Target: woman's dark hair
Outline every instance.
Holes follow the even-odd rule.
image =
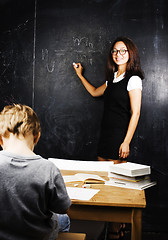
[[[122,42],[126,45],[129,55],[129,59],[127,63],[126,72],[125,76],[128,77],[135,75],[139,76],[142,79],[144,79],[144,74],[141,68],[140,59],[139,55],[138,50],[134,42],[130,39],[126,37],[121,37],[123,36],[116,38],[112,44],[108,54],[106,70],[106,80],[111,81],[109,80],[113,80],[114,76],[114,72],[116,72],[118,68],[117,67],[117,66],[113,60],[111,52],[113,50],[114,46],[117,42]]]

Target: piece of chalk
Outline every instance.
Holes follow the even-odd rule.
[[[77,68],[78,68],[78,65],[75,63],[72,64]]]

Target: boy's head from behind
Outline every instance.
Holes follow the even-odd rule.
[[[34,142],[37,143],[41,133],[41,129],[39,120],[36,114],[33,110],[33,109],[25,105],[18,104],[14,104],[14,105],[5,106],[1,113],[0,114],[0,137],[9,138],[9,137],[11,133],[19,138],[19,136],[26,137],[30,135],[31,133],[34,137]]]

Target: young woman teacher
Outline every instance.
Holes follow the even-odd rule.
[[[104,84],[97,88],[90,84],[82,74],[83,67],[79,62],[73,65],[76,72],[87,91],[94,97],[98,97],[104,95],[104,111],[102,120],[100,137],[98,147],[98,160],[103,161],[112,161],[115,163],[119,163],[126,160],[129,154],[131,141],[137,126],[140,114],[142,91],[142,79],[145,77],[141,68],[138,50],[134,42],[130,39],[126,37],[118,37],[112,44],[107,58],[106,77],[106,81]],[[125,224],[111,223],[108,234],[108,239],[123,239]]]
[[[98,97],[104,95],[104,110],[101,128],[101,132],[100,137],[98,148],[98,160],[107,161],[113,161],[116,163],[126,159],[128,157],[130,148],[129,147],[131,140],[133,136],[139,120],[141,104],[141,99],[143,72],[140,65],[140,60],[137,47],[132,40],[126,37],[118,37],[113,43],[111,47],[108,55],[106,71],[106,81],[104,84],[97,88],[90,84],[82,74],[83,67],[79,62],[73,65],[76,72],[78,76],[88,92],[94,97]]]

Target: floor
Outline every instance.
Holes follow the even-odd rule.
[[[142,240],[168,240],[168,232],[161,232],[163,233],[155,232],[142,232]],[[125,240],[129,240],[131,239],[130,234],[130,233],[128,230],[125,234]]]
[[[100,237],[101,233],[102,232],[104,228],[104,224],[103,222],[87,221],[71,220],[71,232],[82,232],[86,233],[86,240],[104,240],[104,235]],[[142,240],[168,240],[168,229],[163,228],[167,231],[158,232],[150,231],[152,232],[147,231],[143,231],[142,234]],[[128,224],[126,225],[125,240],[131,240],[130,225]],[[155,228],[154,229],[155,231]]]

